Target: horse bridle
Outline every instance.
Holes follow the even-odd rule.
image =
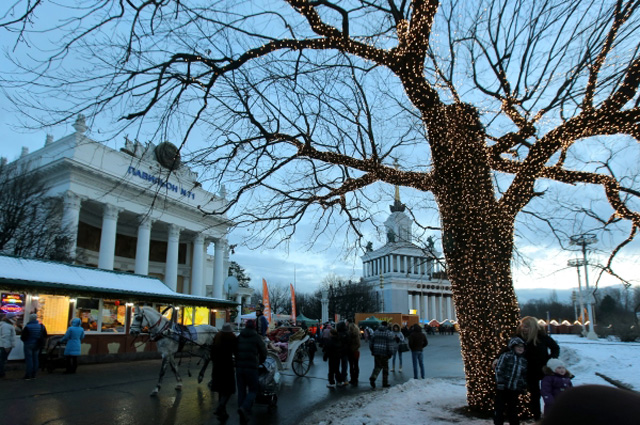
[[[167,321],[165,325],[158,331],[153,331],[154,328],[159,326],[162,322],[163,317],[161,314],[156,323],[148,325],[149,333],[151,334],[152,340],[157,340],[161,338],[166,330],[171,326],[171,322]],[[134,313],[134,322],[140,322],[136,325],[140,328],[139,333],[143,332],[142,331],[142,325],[143,321],[146,317],[142,308],[140,308],[138,313]]]

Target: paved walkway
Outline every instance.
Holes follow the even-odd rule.
[[[3,423],[15,425],[72,425],[93,424],[97,425],[186,424],[191,425],[220,423],[213,414],[218,397],[209,391],[205,383],[197,384],[196,376],[198,367],[194,358],[190,367],[193,377],[187,377],[187,362],[184,358],[180,368],[184,383],[183,391],[174,391],[175,379],[169,371],[165,377],[164,384],[158,397],[148,397],[156,382],[161,360],[153,360],[119,363],[80,365],[77,374],[65,376],[59,368],[52,373],[40,372],[35,380],[26,381],[21,379],[24,373],[23,364],[16,364],[19,369],[7,371],[7,378],[0,380],[0,410]],[[360,365],[360,386],[330,390],[326,388],[327,363],[322,362],[321,350],[316,355],[316,363],[305,377],[298,377],[289,371],[284,371],[277,409],[270,411],[263,405],[254,405],[253,425],[294,425],[312,409],[319,409],[337,399],[371,391],[367,380],[373,368],[373,359],[365,345],[362,350]],[[458,336],[429,336],[430,343],[425,352],[425,362],[428,377],[462,377],[463,373]],[[404,371],[391,374],[390,383],[396,385],[413,378],[410,353],[403,353]],[[234,396],[228,407],[231,416],[226,424],[237,425],[236,402]]]

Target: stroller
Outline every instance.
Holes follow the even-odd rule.
[[[61,343],[62,335],[56,335],[48,338],[40,355],[40,363],[42,370],[46,369],[50,374],[57,368],[66,368],[66,360],[64,354],[66,343]]]
[[[259,404],[268,405],[269,410],[275,409],[277,406],[277,392],[280,386],[281,377],[278,368],[277,362],[273,357],[267,356],[265,362],[259,366],[258,372],[259,376],[259,390],[254,403]]]

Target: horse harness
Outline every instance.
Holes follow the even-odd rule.
[[[186,343],[190,342],[191,343],[199,346],[203,346],[197,343],[197,333],[194,327],[190,327],[178,324],[173,321],[167,320],[165,323],[159,330],[155,331],[153,329],[161,324],[164,317],[161,315],[157,321],[153,324],[148,326],[151,341],[155,342],[163,338],[172,339],[178,343],[178,352],[182,351]],[[141,316],[146,318],[142,309],[139,314]],[[141,318],[139,322],[143,322]]]

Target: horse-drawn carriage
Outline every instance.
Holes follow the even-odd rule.
[[[315,343],[304,329],[297,327],[281,327],[274,330],[269,333],[267,342],[268,356],[272,357],[279,370],[292,370],[298,376],[305,376],[308,372],[311,366],[312,358],[310,351],[315,347]]]

